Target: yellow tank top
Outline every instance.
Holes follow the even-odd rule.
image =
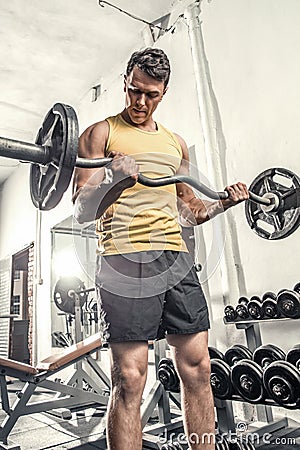
[[[167,186],[151,188],[137,183],[133,187],[125,189],[117,201],[109,207],[96,224],[96,231],[99,235],[99,251],[105,255],[130,253],[139,251],[162,250],[187,251],[186,246],[181,236],[181,228],[178,222],[177,197],[175,184]],[[106,154],[114,150],[132,156],[139,166],[139,171],[148,177],[155,178],[174,175],[180,166],[182,155],[181,147],[174,134],[161,125],[157,123],[157,131],[149,132],[140,129],[129,124],[119,115],[107,118],[109,125],[109,135],[106,150]]]

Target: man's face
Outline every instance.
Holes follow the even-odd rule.
[[[149,122],[152,118],[153,113],[162,99],[166,89],[163,81],[159,81],[151,77],[137,67],[134,67],[131,73],[127,76],[125,76],[124,90],[126,94],[126,109],[132,124],[139,125]]]

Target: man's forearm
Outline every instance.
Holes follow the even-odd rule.
[[[108,207],[112,205],[120,196],[125,188],[122,188],[120,183],[110,183],[108,184],[102,183],[98,186],[85,186],[80,190],[77,198],[75,202],[75,206],[74,217],[79,223],[83,223],[92,221],[101,217]]]
[[[220,200],[214,201],[207,201],[199,199],[195,197],[186,204],[184,209],[182,209],[182,215],[186,222],[188,222],[190,226],[194,226],[202,224],[206,222],[221,213],[222,213],[232,206],[232,205]]]

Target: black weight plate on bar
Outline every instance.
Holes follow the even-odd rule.
[[[292,364],[299,370],[300,370],[300,344],[296,344],[288,351],[286,357],[286,361],[287,361]]]
[[[261,237],[270,240],[276,240],[286,238],[295,231],[300,225],[300,196],[299,192],[300,184],[300,178],[290,170],[282,168],[270,168],[257,176],[253,181],[249,187],[249,191],[263,197],[272,196],[274,193],[279,199],[279,205],[276,211],[267,206],[262,205],[249,200],[245,201],[245,212],[248,223],[253,230]]]
[[[164,387],[165,390],[177,393],[181,392],[180,391],[180,381],[173,363],[172,359],[168,358],[162,358],[158,364],[157,375],[158,380],[161,382]]]
[[[233,391],[230,375],[231,370],[229,366],[225,361],[218,359],[211,359],[211,373],[210,380],[213,393],[216,398],[227,399],[231,398]]]
[[[34,206],[42,210],[50,210],[56,207],[70,184],[77,157],[78,149],[78,123],[76,114],[73,108],[67,105],[56,103],[48,113],[38,133],[36,140],[36,144],[50,148],[51,161],[47,165],[31,164],[30,177],[30,188],[31,198]]]
[[[210,359],[219,359],[223,360],[224,358],[224,356],[222,352],[215,347],[213,347],[209,346],[208,349]]]
[[[263,370],[258,364],[253,361],[247,360],[241,360],[235,364],[232,368],[231,373],[231,380],[235,390],[240,396],[248,402],[253,403],[260,403],[265,396],[265,390],[263,384]]]
[[[264,385],[272,399],[280,405],[292,409],[300,406],[300,373],[292,364],[286,361],[277,361],[270,364],[263,373],[263,379]]]
[[[80,292],[85,290],[85,286],[83,282],[79,278],[75,277],[61,277],[57,282],[54,289],[54,301],[57,307],[62,311],[66,313],[74,315],[75,313],[75,299],[73,295],[69,295],[70,291],[75,291],[79,296],[79,301],[81,308],[87,300],[87,292]]]
[[[264,344],[266,345],[262,345],[253,351],[253,360],[263,368],[265,368],[270,364],[275,361],[281,360],[285,360],[286,355],[285,354],[282,349],[272,344]]]
[[[243,345],[238,344],[231,346],[225,353],[224,357],[225,361],[230,365],[228,366],[232,366],[238,361],[244,359],[252,359],[252,352],[246,347]]]
[[[300,298],[298,293],[294,291],[288,290],[283,290],[278,294],[277,301],[277,305],[280,312],[284,317],[293,318],[291,319],[296,319],[300,317]]]

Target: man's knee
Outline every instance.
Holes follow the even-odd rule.
[[[195,357],[187,357],[185,360],[177,361],[177,367],[180,379],[184,385],[199,386],[201,385],[203,387],[206,385],[210,385],[210,372],[211,374],[210,365],[210,360],[208,352],[204,352],[204,353]]]
[[[146,371],[140,369],[135,367],[132,367],[123,369],[117,368],[113,368],[112,373],[112,387],[119,395],[128,397],[132,397],[141,396],[143,392],[145,384],[146,378]]]

